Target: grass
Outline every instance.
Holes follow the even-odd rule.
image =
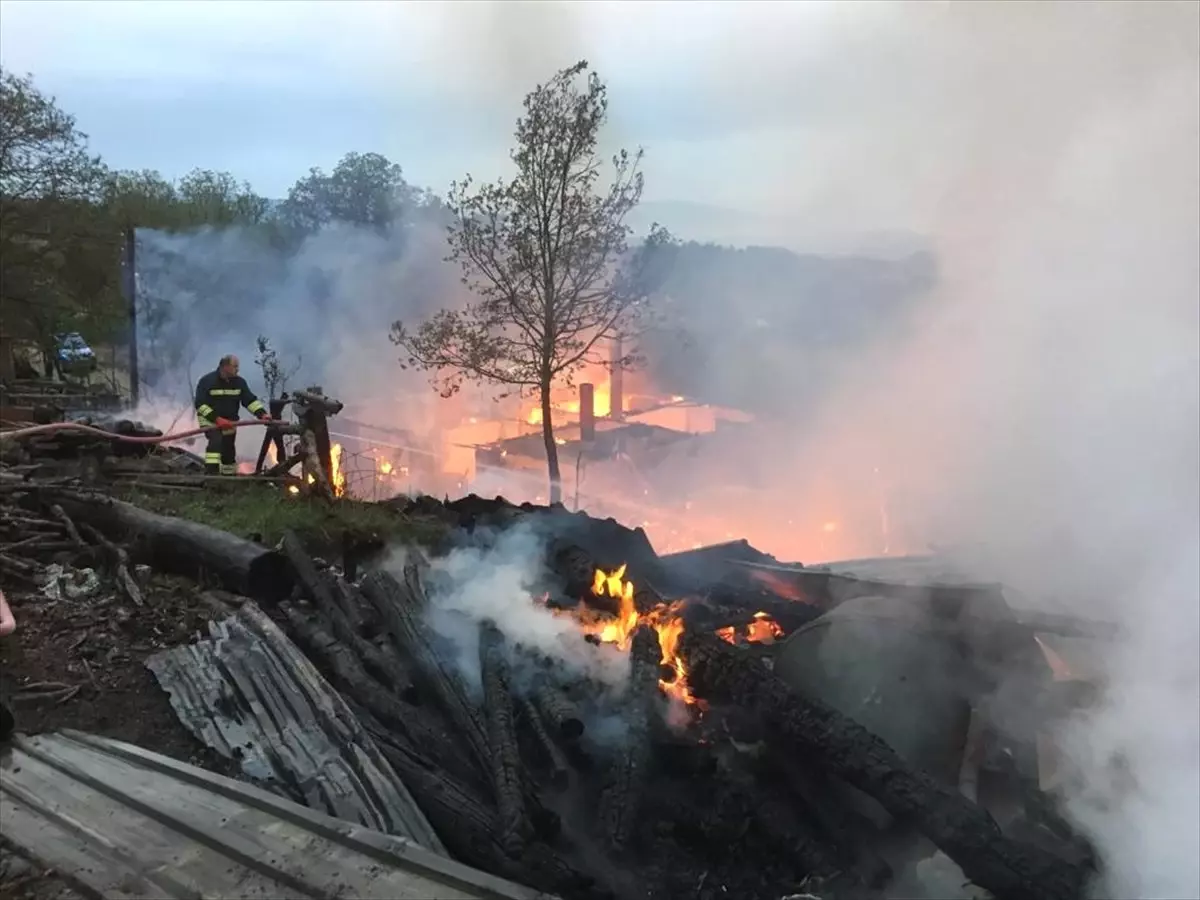
[[[370,539],[432,545],[445,535],[445,525],[437,520],[407,516],[391,506],[341,498],[331,504],[316,498],[302,498],[284,494],[267,485],[237,484],[211,490],[167,492],[131,490],[125,499],[151,511],[199,522],[244,537],[256,535],[264,542],[274,543],[287,531],[293,531],[312,549],[340,550],[344,535],[354,539]]]

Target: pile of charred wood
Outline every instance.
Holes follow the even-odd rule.
[[[560,658],[547,658],[496,621],[459,618],[452,629],[439,627],[438,585],[420,558],[394,573],[376,568],[355,584],[312,556],[293,535],[273,549],[102,498],[71,495],[44,507],[36,528],[60,541],[84,541],[83,522],[99,549],[116,534],[140,533],[163,564],[214,572],[228,590],[253,598],[325,677],[410,793],[448,852],[458,860],[563,897],[875,897],[895,874],[883,829],[851,796],[870,803],[888,818],[887,838],[908,835],[941,849],[970,882],[998,897],[1073,900],[1082,897],[1095,868],[1094,854],[1035,788],[1013,784],[1025,801],[1024,829],[1001,828],[983,805],[918,767],[865,727],[814,695],[804,695],[777,673],[769,646],[790,631],[800,632],[851,595],[832,573],[808,572],[803,600],[769,588],[783,576],[760,554],[735,568],[743,574],[665,597],[651,585],[686,583],[702,557],[657,558],[639,533],[579,516],[482,501],[441,511],[463,534],[518,521],[553,522],[545,592],[511,599],[570,617],[594,636],[608,626],[622,631],[629,675],[615,684],[594,680]],[[614,572],[617,553],[626,560],[634,583],[614,591],[598,589]],[[944,617],[960,614],[961,601],[933,592],[924,598]],[[727,558],[746,551],[730,544],[718,554]]]
[[[620,690],[590,680],[562,662],[545,658],[491,621],[466,624],[476,631],[477,665],[463,666],[461,636],[452,640],[433,626],[421,565],[409,564],[401,577],[375,570],[356,586],[317,568],[296,540],[283,544],[299,585],[293,600],[278,607],[284,629],[331,679],[407,786],[451,853],[466,862],[564,896],[732,896],[772,898],[815,891],[822,897],[870,896],[894,875],[881,849],[881,833],[845,799],[849,792],[866,796],[901,829],[923,836],[959,866],[967,880],[999,897],[1079,898],[1093,870],[1092,852],[1044,799],[1027,795],[1027,826],[1019,837],[961,792],[914,767],[876,735],[820,700],[800,695],[775,674],[754,625],[772,622],[771,639],[784,633],[754,591],[740,604],[729,590],[708,592],[707,602],[666,601],[648,586],[632,592],[633,606],[644,622],[628,634],[629,675]],[[578,549],[557,548],[550,559],[563,567],[559,580],[588,607],[582,619],[617,622],[630,613],[628,604],[577,580],[579,570],[604,571]],[[679,621],[663,628],[662,609],[679,611]],[[809,607],[795,621],[821,615]]]

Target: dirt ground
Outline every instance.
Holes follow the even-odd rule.
[[[164,693],[144,665],[145,659],[158,650],[190,641],[213,615],[213,607],[190,581],[155,575],[144,588],[146,606],[137,609],[119,601],[106,581],[91,595],[56,600],[12,583],[1,584],[19,624],[15,634],[0,640],[0,697],[15,713],[17,731],[32,734],[71,728],[127,742],[233,777],[237,768],[203,746],[179,723]],[[44,867],[20,855],[0,837],[0,900],[72,900],[80,895]]]

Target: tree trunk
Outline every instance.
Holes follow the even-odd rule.
[[[561,474],[558,453],[553,430],[551,398],[551,382],[547,378],[539,388],[541,400],[542,418],[542,429],[548,467],[549,483],[549,504],[561,504],[562,491],[561,484]]]

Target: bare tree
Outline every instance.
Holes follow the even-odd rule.
[[[263,335],[259,335],[256,340],[257,354],[254,361],[260,368],[269,400],[279,399],[286,387],[287,382],[298,372],[302,364],[302,358],[298,357],[294,366],[289,369],[280,361],[278,354],[269,344],[269,339]]]
[[[448,397],[466,380],[491,382],[519,391],[532,390],[539,396],[552,503],[561,502],[561,477],[552,419],[551,386],[594,359],[593,351],[604,338],[629,336],[647,295],[642,263],[650,248],[670,238],[655,224],[647,242],[631,254],[625,217],[640,201],[644,181],[638,167],[643,153],[620,151],[612,160],[611,183],[599,185],[603,161],[597,154],[597,138],[607,116],[606,87],[583,60],[528,93],[515,131],[516,145],[510,156],[518,169],[514,179],[476,186],[469,177],[452,185],[447,204],[455,219],[448,232],[451,260],[460,263],[474,299],[459,311],[443,310],[411,331],[402,321],[393,324],[391,339],[407,353],[401,363],[430,371],[432,384]]]

